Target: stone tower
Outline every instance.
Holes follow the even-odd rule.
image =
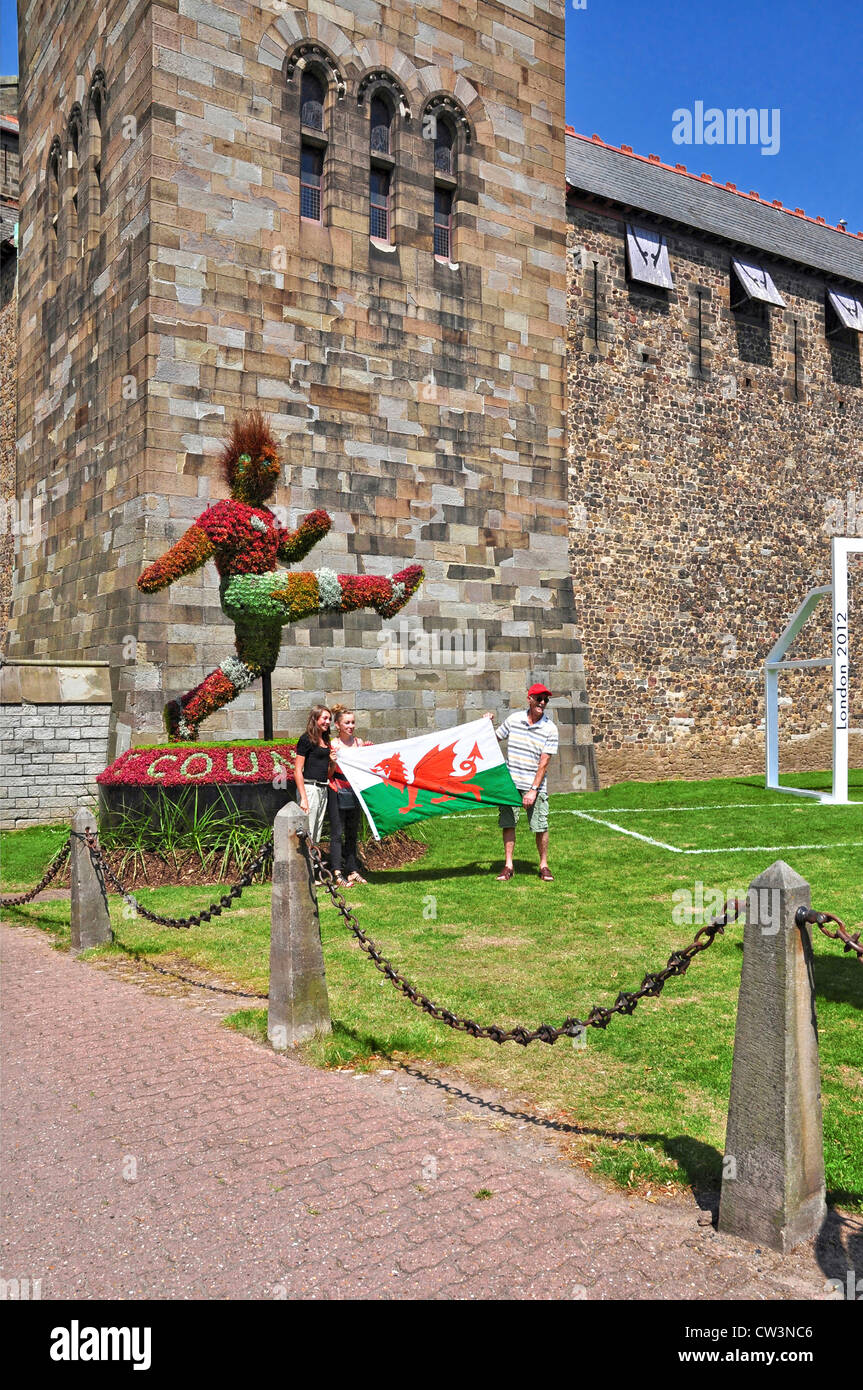
[[[332,513],[334,529],[309,562],[343,571],[388,572],[418,559],[428,577],[399,625],[362,612],[289,628],[273,683],[277,729],[298,734],[314,698],[346,696],[374,738],[447,726],[488,709],[522,705],[527,684],[540,677],[552,688],[563,741],[554,789],[594,784],[593,748],[567,552],[565,401],[566,230],[564,128],[564,0],[433,0],[241,3],[20,0],[22,159],[18,492],[42,493],[42,543],[25,550],[16,580],[9,656],[111,662],[114,747],[159,737],[163,700],[186,689],[232,651],[232,630],[221,614],[213,566],[151,598],[138,594],[134,580],[226,488],[213,463],[228,419],[253,404],[266,410],[284,447],[284,481],[274,500],[288,521],[318,505]],[[255,686],[208,726],[217,738],[260,734],[260,696]]]

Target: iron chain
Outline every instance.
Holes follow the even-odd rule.
[[[209,921],[212,917],[221,915],[222,911],[232,906],[235,899],[239,897],[244,889],[250,885],[255,875],[273,853],[273,838],[271,837],[238,881],[214,904],[185,918],[175,918],[159,915],[144,907],[126,888],[115,875],[104,857],[94,833],[86,831],[85,838],[95,870],[110,882],[116,891],[146,919],[158,924],[175,928],[188,928]]]
[[[0,907],[10,907],[22,905],[31,901],[44,890],[57,874],[65,863],[70,853],[71,847],[71,833],[67,840],[62,846],[44,874],[38,885],[27,893],[19,896],[0,898]]]
[[[568,1016],[559,1028],[544,1024],[532,1030],[521,1025],[511,1028],[494,1025],[482,1025],[469,1018],[463,1018],[436,1004],[410,983],[381,953],[376,944],[362,929],[336,886],[333,873],[324,866],[320,849],[306,832],[300,830],[299,835],[305,842],[320,880],[361,948],[370,958],[381,973],[414,1004],[445,1025],[474,1037],[488,1039],[498,1044],[510,1041],[526,1046],[536,1040],[553,1045],[561,1036],[578,1037],[589,1027],[604,1029],[615,1015],[630,1015],[643,997],[658,997],[668,979],[685,974],[693,958],[708,948],[729,923],[737,920],[743,906],[736,898],[727,904],[725,913],[700,929],[691,943],[683,949],[672,952],[664,969],[645,975],[638,991],[619,993],[614,1004],[608,1007],[594,1006],[585,1020]]]
[[[802,907],[796,912],[796,920],[798,927],[807,924],[817,926],[822,933],[828,938],[842,941],[844,953],[855,952],[858,960],[863,964],[863,943],[861,943],[861,930],[851,935],[847,930],[843,921],[835,915],[828,913],[822,913]],[[837,926],[835,931],[827,930],[827,922],[832,922]]]

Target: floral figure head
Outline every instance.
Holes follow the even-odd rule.
[[[222,451],[220,462],[233,499],[254,506],[262,505],[273,493],[280,477],[280,461],[278,448],[267,421],[259,409],[254,409],[233,421],[229,438]]]

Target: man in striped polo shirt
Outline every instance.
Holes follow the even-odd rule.
[[[559,744],[558,729],[545,710],[552,693],[542,684],[536,683],[527,692],[527,708],[509,715],[495,731],[499,741],[507,740],[507,765],[517,789],[523,793],[523,806],[527,811],[530,828],[534,831],[540,860],[539,876],[544,881],[554,881],[547,862],[548,842],[548,796],[545,779],[547,766],[551,756],[557,753]],[[499,810],[499,825],[502,829],[505,855],[505,865],[497,881],[507,882],[514,874],[513,859],[519,808],[503,805]]]

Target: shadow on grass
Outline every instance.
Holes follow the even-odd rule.
[[[496,877],[503,867],[503,854],[496,860],[475,861],[452,868],[443,866],[436,869],[431,866],[421,869],[409,869],[375,870],[375,882],[388,883],[412,883],[438,879],[445,876],[447,879],[473,877],[489,879],[492,883],[496,883]],[[522,877],[538,880],[538,859],[531,860],[515,858],[514,862],[515,878]],[[505,890],[506,884],[500,884],[501,891]]]
[[[836,951],[835,955],[827,956],[816,954],[814,964],[816,997],[833,1002],[849,1004],[859,1009],[863,1007],[863,968],[857,966],[852,952],[841,952],[835,944],[824,942],[825,946],[830,945]]]
[[[860,1297],[856,1290],[856,1281],[863,1276],[863,1221],[845,1216],[840,1212],[830,1208],[815,1241],[815,1256],[820,1267],[828,1279],[834,1279],[840,1284],[843,1297],[854,1299]],[[837,1204],[855,1200],[855,1194],[840,1191],[828,1194],[828,1200]]]
[[[718,1216],[723,1155],[715,1147],[686,1135],[673,1136],[652,1132],[609,1130],[556,1120],[513,1108],[499,1102],[488,1100],[450,1082],[414,1067],[402,1065],[400,1069],[410,1076],[474,1106],[484,1112],[563,1135],[596,1137],[616,1144],[625,1142],[656,1146],[675,1162],[686,1180],[698,1205],[705,1211],[711,1212],[715,1226]],[[836,1248],[836,1231],[859,1228],[840,1213],[830,1210],[824,1226],[825,1252]],[[831,1206],[863,1204],[863,1194],[837,1188],[827,1192],[827,1200]],[[858,1263],[848,1267],[863,1270],[863,1231],[850,1242],[857,1254]]]
[[[71,929],[69,919],[59,919],[40,913],[31,903],[26,909],[10,907],[3,909],[3,924],[11,926],[29,926],[45,932],[55,937],[60,943],[64,941],[68,944]],[[62,899],[46,899],[45,906],[52,902],[62,902]]]
[[[656,1145],[680,1168],[700,1205],[710,1207],[713,1201],[700,1199],[714,1197],[718,1207],[718,1180],[721,1174],[722,1156],[714,1147],[687,1136],[672,1137],[652,1132],[610,1130],[556,1120],[513,1108],[500,1102],[488,1100],[441,1078],[411,1066],[401,1066],[405,1073],[470,1104],[486,1113],[531,1125],[536,1128],[564,1135],[597,1137],[614,1143],[631,1142]]]

